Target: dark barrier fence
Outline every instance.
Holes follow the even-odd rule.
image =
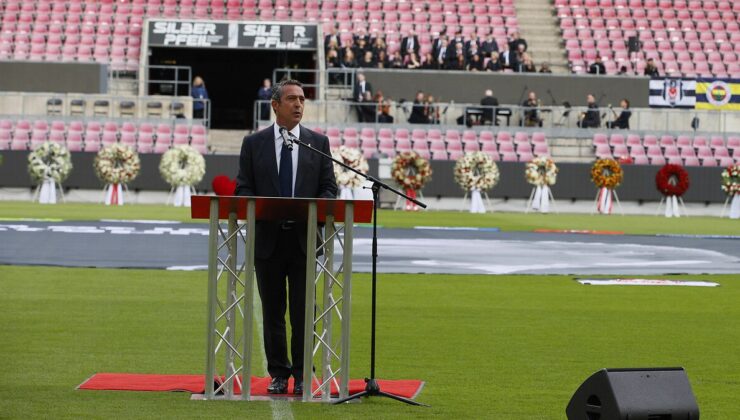
[[[597,190],[590,180],[591,164],[571,163],[560,163],[557,182],[552,191],[555,199],[594,199]],[[621,201],[658,201],[661,197],[655,186],[655,175],[660,168],[656,166],[624,165],[624,181],[617,191]],[[720,188],[722,168],[687,167],[691,185],[684,197],[685,202],[723,203],[726,197]],[[526,182],[524,175],[524,163],[512,162],[498,162],[501,178],[499,184],[488,194],[495,198],[528,198],[533,187]],[[465,193],[454,181],[454,161],[431,161],[433,174],[431,182],[426,185],[423,192],[427,198],[440,197],[462,197]],[[4,151],[4,161],[0,168],[0,187],[14,187],[29,188],[34,187],[27,171],[27,151]],[[64,183],[64,188],[93,189],[102,189],[103,185],[95,175],[93,164],[95,153],[72,153],[73,170],[70,176]],[[140,154],[141,170],[139,176],[127,186],[132,190],[168,191],[171,187],[163,181],[158,171],[161,154]],[[235,179],[238,169],[238,155],[206,155],[206,177],[195,187],[200,191],[210,191],[213,178],[221,173]],[[378,159],[370,159],[370,173],[378,175]]]

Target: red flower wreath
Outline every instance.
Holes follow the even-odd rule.
[[[689,189],[689,176],[686,170],[681,165],[666,164],[656,173],[656,185],[658,190],[666,196],[675,196],[680,197]]]

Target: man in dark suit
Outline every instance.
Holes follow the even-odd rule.
[[[285,220],[278,222],[257,222],[256,229],[255,264],[258,289],[262,304],[265,350],[269,374],[272,378],[267,392],[275,394],[288,393],[288,377],[294,376],[294,394],[303,394],[304,317],[306,284],[306,245],[307,226],[304,221]],[[303,114],[305,97],[300,81],[286,80],[274,85],[271,106],[276,115],[276,123],[270,127],[246,137],[243,141],[240,158],[235,195],[271,197],[303,197],[336,198],[337,187],[331,160],[295,145],[291,149],[283,140],[280,132],[283,127],[287,130],[285,137],[291,135],[319,150],[330,153],[328,138],[299,125]],[[285,319],[286,301],[290,310],[292,366],[288,357]],[[286,276],[289,292],[286,292]]]
[[[495,123],[495,115],[496,107],[498,107],[499,103],[498,99],[493,96],[493,92],[490,88],[485,91],[485,96],[481,99],[480,104],[485,108],[482,108],[483,124],[490,124],[499,125]]]
[[[403,58],[411,52],[414,52],[418,58],[420,46],[418,38],[414,32],[415,31],[410,31],[407,36],[402,39],[400,47],[400,51]]]
[[[371,98],[373,93],[372,89],[372,85],[366,81],[364,73],[358,71],[356,74],[356,79],[355,84],[353,88],[353,102],[366,102],[366,94],[370,93]],[[362,105],[357,105],[355,106],[358,116],[358,122],[365,122],[364,112]]]
[[[604,75],[606,74],[606,70],[605,66],[602,61],[601,55],[597,55],[595,58],[595,62],[590,65],[589,68],[588,73],[591,74],[600,75]]]
[[[587,97],[587,111],[581,114],[581,119],[577,122],[577,126],[581,128],[599,128],[601,124],[601,119],[599,109],[597,104],[593,95],[589,94]]]

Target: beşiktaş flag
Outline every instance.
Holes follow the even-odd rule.
[[[650,107],[673,108],[687,108],[694,109],[696,102],[696,80],[692,79],[669,78],[659,79],[650,80],[649,85],[650,92],[649,103]]]
[[[698,79],[696,83],[696,109],[723,110],[740,110],[740,79]]]

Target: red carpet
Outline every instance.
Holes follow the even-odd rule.
[[[80,385],[77,389],[90,390],[114,390],[137,391],[177,391],[195,393],[204,393],[205,389],[204,375],[168,375],[146,374],[106,373],[100,373],[94,375]],[[419,380],[377,380],[383,391],[396,395],[408,398],[414,398],[421,390],[423,382]],[[251,377],[251,388],[253,396],[269,396],[267,389],[271,378]],[[349,395],[365,390],[365,380],[354,379],[349,382]],[[289,392],[292,392],[293,380],[290,378]],[[336,387],[332,386],[332,393],[337,393]],[[239,388],[236,392],[241,393]]]

